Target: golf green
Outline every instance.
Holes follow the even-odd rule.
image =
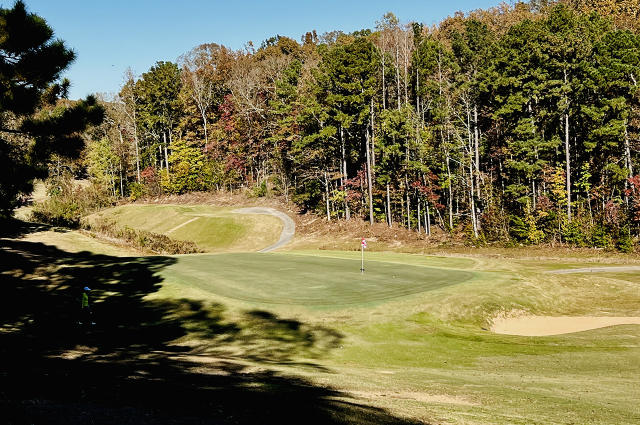
[[[271,254],[239,253],[235,254],[203,255],[178,257],[177,263],[161,272],[165,281],[192,287],[229,298],[259,303],[313,306],[343,306],[376,302],[438,289],[463,282],[473,277],[473,272],[408,265],[378,261],[367,261],[365,265],[366,271],[362,274],[359,260],[279,253]]]

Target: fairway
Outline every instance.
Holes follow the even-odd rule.
[[[177,263],[161,273],[167,281],[188,285],[217,295],[240,300],[259,303],[316,306],[342,306],[377,302],[455,285],[470,279],[475,275],[471,272],[376,261],[367,261],[365,274],[360,272],[360,259],[348,259],[303,255],[281,254],[221,254],[215,255],[181,256]]]

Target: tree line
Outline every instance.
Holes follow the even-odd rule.
[[[256,47],[249,43],[238,52],[216,43],[199,45],[173,62],[158,62],[139,77],[129,71],[118,95],[103,99],[107,120],[87,134],[86,162],[89,173],[115,196],[128,197],[207,190],[250,190],[256,197],[274,193],[330,220],[360,219],[405,227],[429,235],[434,228],[465,235],[477,241],[513,240],[525,243],[562,242],[583,246],[617,247],[628,251],[640,228],[640,177],[638,171],[640,92],[640,63],[639,6],[633,1],[572,0],[523,2],[451,16],[431,28],[418,23],[403,24],[389,12],[373,28],[350,33],[305,34],[300,42],[278,35]]]

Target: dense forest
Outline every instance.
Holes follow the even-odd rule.
[[[523,243],[562,243],[630,250],[640,231],[640,6],[633,0],[568,0],[521,2],[449,17],[431,28],[414,22],[403,24],[389,12],[373,28],[346,34],[338,31],[319,35],[313,30],[297,41],[277,34],[257,47],[250,43],[238,51],[213,43],[199,45],[172,62],[159,62],[139,76],[129,71],[118,95],[101,97],[107,119],[87,133],[83,165],[96,184],[115,197],[142,197],[210,190],[247,191],[254,196],[279,196],[329,220],[364,220],[398,226],[429,234],[437,229],[481,242],[499,240]],[[60,175],[60,162],[53,162],[54,175]]]

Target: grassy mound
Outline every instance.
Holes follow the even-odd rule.
[[[112,219],[120,226],[127,226],[132,228],[165,235],[172,239],[195,242],[198,247],[208,252],[235,251],[255,251],[270,245],[278,240],[282,227],[281,221],[274,217],[263,215],[246,215],[233,213],[233,208],[218,208],[205,205],[192,206],[176,205],[125,205],[102,211],[88,218],[89,221],[97,219]]]

